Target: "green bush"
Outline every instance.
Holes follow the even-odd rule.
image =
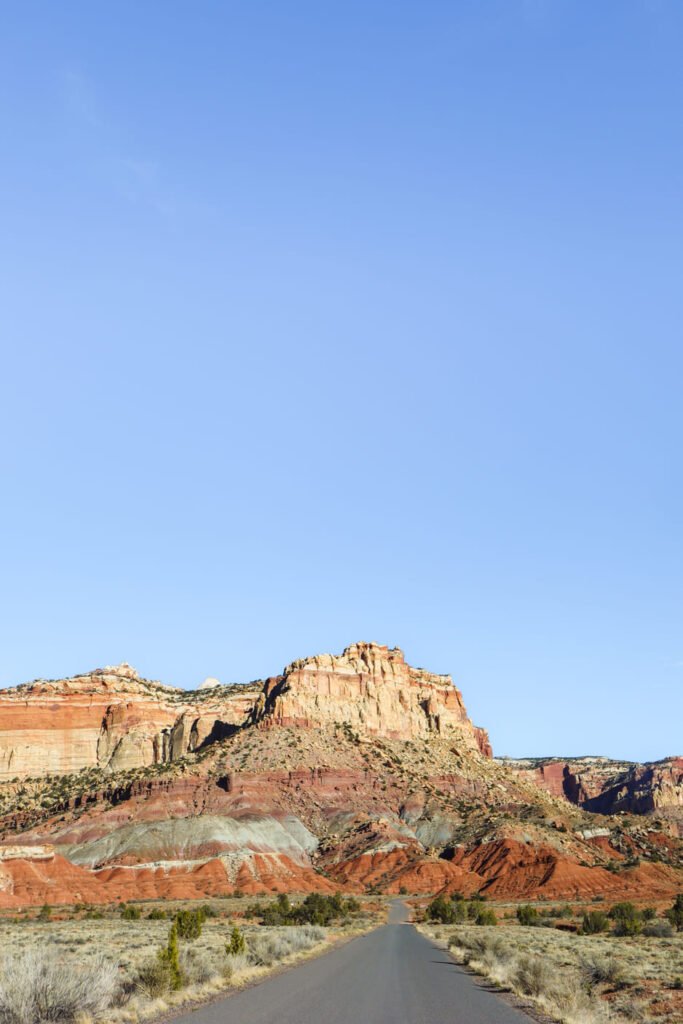
[[[203,915],[203,919],[206,920],[219,917],[218,913],[212,906],[208,904],[204,904],[199,908],[199,912]]]
[[[670,924],[679,931],[683,931],[683,892],[682,894],[678,894],[671,908],[666,912],[666,916]]]
[[[235,925],[232,929],[229,940],[226,944],[225,949],[227,955],[232,956],[240,955],[246,953],[246,941],[243,932]]]
[[[165,920],[167,916],[166,912],[159,908],[153,908],[150,912],[148,916],[148,920]]]
[[[201,908],[197,910],[181,910],[176,913],[174,920],[178,937],[188,941],[193,941],[201,936],[204,918]]]
[[[140,920],[142,915],[139,907],[124,904],[121,908],[120,912],[122,920]]]
[[[275,926],[309,924],[327,926],[334,921],[345,920],[360,909],[360,905],[354,897],[344,899],[338,894],[327,896],[316,893],[310,893],[299,906],[292,906],[286,894],[280,894],[275,902],[262,908],[257,905],[249,908],[248,916],[260,917],[264,925]]]
[[[590,935],[599,934],[609,929],[609,920],[606,914],[601,911],[589,911],[583,915],[580,934],[585,935]]]
[[[618,936],[622,936],[626,937],[639,935],[643,926],[642,915],[632,902],[622,902],[614,905],[610,911],[609,916],[615,923],[614,934]]]
[[[478,912],[475,921],[476,925],[485,926],[492,926],[497,925],[497,918],[493,909],[489,907],[482,907]]]
[[[521,925],[528,926],[537,926],[539,923],[539,913],[536,908],[528,904],[517,906],[516,914],[518,921]]]
[[[458,919],[456,909],[458,905],[446,899],[442,896],[436,896],[428,905],[426,909],[426,913],[428,920],[435,921],[444,924],[450,924],[457,923]]]
[[[45,903],[41,908],[38,916],[38,920],[43,922],[47,922],[51,919],[52,909],[49,904]]]

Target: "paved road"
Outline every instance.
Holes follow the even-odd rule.
[[[344,1024],[520,1024],[531,1024],[527,1016],[509,1006],[493,993],[481,989],[440,950],[419,934],[413,926],[406,924],[407,910],[399,901],[391,906],[388,924],[342,946],[338,950],[273,977],[251,988],[175,1020],[174,1024]]]

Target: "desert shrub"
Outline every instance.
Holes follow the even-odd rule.
[[[525,956],[518,959],[511,973],[511,980],[514,988],[522,994],[538,998],[552,988],[553,978],[553,973],[545,961],[536,957]]]
[[[565,975],[557,974],[548,989],[543,992],[541,1000],[544,1005],[550,1008],[554,1015],[571,1024],[595,1024],[606,1019],[606,1013],[599,996],[595,996],[591,990],[581,986],[577,977],[573,973]]]
[[[466,951],[463,958],[465,963],[475,960],[484,962],[496,960],[507,960],[510,954],[507,946],[501,937],[488,933],[458,932],[449,939],[449,948],[462,950]]]
[[[236,974],[247,969],[250,964],[248,956],[244,953],[239,955],[229,955],[226,959],[222,972],[224,979],[229,980]]]
[[[470,935],[465,938],[456,936],[449,941],[449,948],[465,947],[468,951],[467,960],[476,959],[488,965],[506,962],[510,959],[511,951],[503,939],[497,935],[488,934]]]
[[[516,912],[517,919],[521,925],[528,926],[535,926],[539,924],[539,912],[536,908],[528,904],[518,906]]]
[[[38,915],[38,920],[43,922],[47,922],[51,919],[52,909],[49,904],[45,903],[42,907]]]
[[[202,914],[204,920],[216,918],[220,915],[218,913],[210,904],[204,904],[199,908],[199,912]]]
[[[121,908],[120,912],[122,920],[140,920],[142,915],[139,907],[124,904]]]
[[[265,925],[273,926],[310,924],[328,927],[333,921],[345,920],[360,909],[360,905],[355,898],[344,899],[338,894],[327,896],[316,893],[310,893],[299,906],[292,906],[286,894],[280,894],[275,902],[263,908],[256,906],[249,908],[249,916],[259,916]]]
[[[622,902],[614,905],[610,911],[609,916],[615,921],[614,934],[618,936],[634,936],[639,934],[642,930],[642,918],[640,913],[633,903],[629,902]]]
[[[153,999],[161,996],[168,992],[171,986],[170,981],[170,971],[167,963],[158,956],[155,958],[151,958],[140,966],[134,979],[135,987],[145,995]]]
[[[195,949],[190,947],[182,950],[179,959],[181,977],[186,984],[201,984],[210,980],[215,974],[208,959],[202,954]]]
[[[168,941],[166,946],[159,950],[158,955],[158,961],[168,970],[168,987],[175,991],[183,987],[183,978],[180,966],[178,942],[178,930],[177,923],[174,922],[169,931]]]
[[[324,926],[305,925],[296,927],[288,927],[271,931],[265,934],[257,935],[250,941],[248,955],[250,962],[263,966],[269,966],[295,953],[302,952],[317,944],[325,935]]]
[[[436,896],[428,905],[426,909],[427,919],[444,924],[452,924],[462,920],[464,918],[457,916],[456,908],[460,905],[448,900],[442,896]]]
[[[187,941],[193,941],[201,936],[204,920],[204,916],[201,909],[197,910],[181,910],[176,913],[174,920],[177,930],[178,937]]]
[[[667,921],[651,921],[643,927],[642,935],[649,937],[668,938],[674,936],[674,927]]]
[[[166,912],[159,908],[153,908],[148,915],[148,920],[165,920],[167,916]]]
[[[245,953],[246,949],[246,941],[243,932],[235,924],[231,931],[230,938],[226,945],[225,949],[228,956],[237,956]]]
[[[581,963],[580,970],[581,979],[588,990],[602,984],[618,987],[623,982],[623,970],[618,960],[613,957],[592,956],[584,958]]]
[[[670,924],[679,931],[683,930],[683,893],[677,895],[671,908],[666,912],[666,916]]]
[[[497,925],[497,918],[493,909],[489,907],[481,907],[478,911],[475,921],[476,925],[483,926],[492,926]]]
[[[66,1024],[85,1014],[93,1018],[100,1018],[113,1003],[118,986],[118,965],[100,956],[91,963],[78,965],[67,971],[52,949],[34,950],[5,957],[0,967],[0,1024],[36,1024],[41,1021],[56,1024]]]
[[[655,920],[657,916],[656,908],[652,907],[647,907],[642,909],[641,914],[643,922],[649,922]]]
[[[599,934],[609,929],[609,919],[606,914],[601,911],[589,911],[584,914],[580,930],[580,934],[585,935],[590,935]]]

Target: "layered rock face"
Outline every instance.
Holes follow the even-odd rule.
[[[598,757],[585,757],[573,759],[506,759],[506,763],[547,792],[562,797],[592,813],[607,814],[626,813],[658,815],[678,820],[683,824],[683,757],[673,757],[646,764],[626,763]]]
[[[175,759],[197,749],[213,737],[220,738],[244,723],[251,712],[257,694],[251,687],[221,687],[207,691],[203,700],[195,701],[184,691],[141,679],[129,665],[123,664],[67,679],[55,681],[38,681],[0,692],[0,780],[76,773],[84,768],[98,767],[120,770],[151,765]]]
[[[279,676],[244,686],[221,686],[216,680],[192,693],[142,679],[127,664],[56,682],[42,681],[0,692],[0,907],[76,901],[106,902],[134,898],[194,898],[242,892],[365,890],[424,892],[460,890],[514,898],[590,899],[599,893],[614,898],[667,899],[681,888],[683,848],[669,810],[680,805],[683,758],[647,766],[619,765],[599,759],[504,762],[493,760],[486,733],[472,724],[451,678],[408,666],[400,649],[358,642],[337,655],[321,655],[293,662]],[[596,817],[586,812],[604,809],[657,813],[657,818]]]
[[[293,663],[279,677],[246,686],[222,686],[216,683],[192,693],[141,679],[132,667],[125,664],[58,681],[40,681],[0,692],[0,780],[74,773],[93,766],[117,771],[174,761],[224,738],[247,724],[266,726],[293,724],[310,728],[344,722],[356,730],[405,740],[434,733],[490,755],[488,736],[469,722],[460,694],[448,676],[440,676],[407,666],[401,651],[374,644],[355,644],[339,656],[323,655]]]
[[[491,747],[485,730],[474,727],[467,715],[463,701],[450,676],[434,674],[408,665],[401,650],[370,643],[359,643],[347,647],[340,656],[326,654],[296,661],[286,668],[283,676],[266,684],[263,720],[268,725],[291,725],[306,728],[344,723],[359,733],[408,740],[436,734],[444,738],[450,737],[460,745],[491,756]]]

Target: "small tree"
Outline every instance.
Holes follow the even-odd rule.
[[[236,924],[231,931],[229,940],[226,944],[226,954],[232,956],[240,955],[246,953],[246,941],[243,933]]]
[[[179,910],[174,919],[177,930],[178,937],[188,941],[193,941],[201,936],[204,920],[204,916],[201,909],[193,911],[189,910]]]
[[[678,930],[683,932],[683,893],[681,893],[676,896],[673,906],[666,912],[666,916],[670,924]]]
[[[51,919],[52,909],[49,904],[45,903],[41,908],[38,916],[38,920],[42,922],[46,922]]]
[[[124,920],[141,920],[141,912],[140,908],[133,906],[124,904],[121,908],[121,918]]]
[[[179,960],[178,937],[178,931],[177,924],[174,922],[170,928],[167,945],[160,950],[158,954],[159,961],[162,963],[168,972],[169,978],[169,987],[175,991],[179,990],[182,986],[182,977]]]

